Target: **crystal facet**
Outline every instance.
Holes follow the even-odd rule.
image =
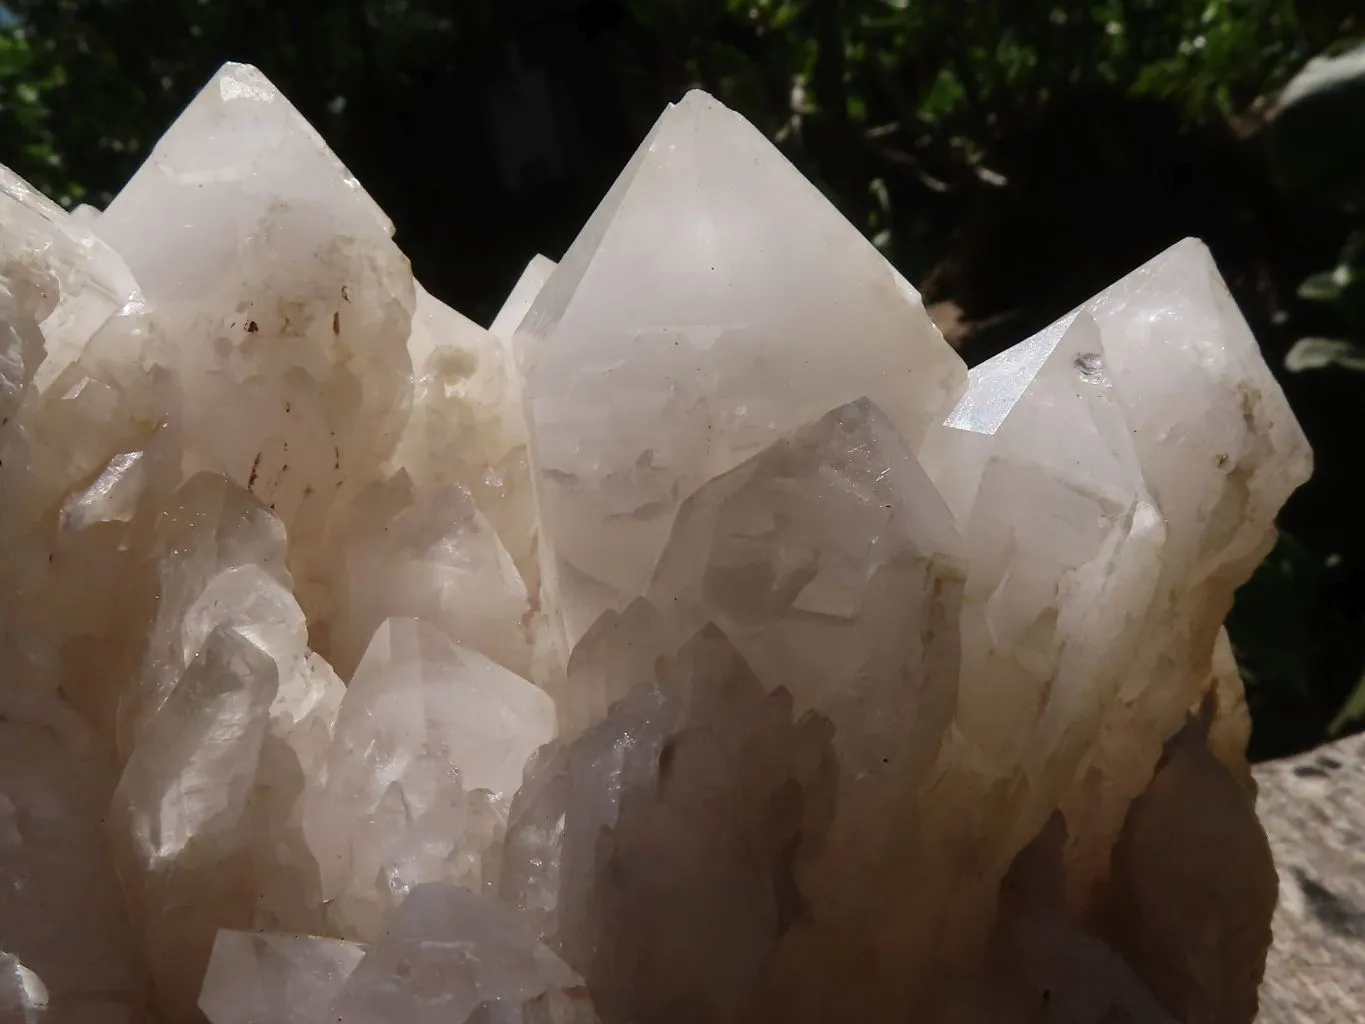
[[[322,1019],[351,972],[365,955],[365,947],[357,943],[309,936],[291,936],[222,930],[216,936],[197,1005],[212,1024],[311,1024]]]
[[[605,1020],[663,1020],[687,1007],[694,1020],[729,1020],[749,1003],[775,947],[801,909],[793,871],[800,848],[819,845],[827,831],[837,784],[829,723],[810,713],[793,722],[792,697],[782,689],[768,695],[728,641],[712,628],[688,643],[662,674],[665,684],[636,687],[609,716],[568,745],[543,749],[513,807],[500,892],[526,910],[567,962],[582,973]]]
[[[446,885],[426,884],[413,888],[393,914],[380,938],[356,967],[336,997],[331,1013],[353,1024],[385,1024],[396,1019],[421,1024],[462,1024],[467,1021],[494,1020],[520,1024],[595,1024],[596,1017],[581,993],[581,982],[574,973],[539,940],[515,910],[491,898]]]

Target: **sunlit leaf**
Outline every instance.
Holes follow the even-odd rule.
[[[1349,276],[1341,267],[1333,270],[1321,272],[1311,275],[1302,282],[1297,291],[1298,296],[1306,301],[1332,303],[1339,301],[1345,288],[1349,282]]]
[[[1356,372],[1365,372],[1365,346],[1343,339],[1309,337],[1301,339],[1292,347],[1285,360],[1286,369],[1292,372],[1301,372],[1335,367]]]

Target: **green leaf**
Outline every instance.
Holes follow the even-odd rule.
[[[1297,293],[1300,298],[1306,301],[1326,303],[1335,303],[1340,301],[1344,290],[1349,281],[1349,277],[1343,277],[1342,268],[1338,267],[1334,270],[1318,272],[1305,279],[1299,287]]]
[[[1297,341],[1285,358],[1285,367],[1293,373],[1334,367],[1357,372],[1365,372],[1365,347],[1349,340],[1308,337]]]

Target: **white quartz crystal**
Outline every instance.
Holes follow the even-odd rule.
[[[644,602],[606,617],[580,641],[571,660],[561,705],[568,732],[605,714],[607,705],[647,672],[649,644],[666,656],[711,622],[738,648],[764,689],[788,693],[797,713],[813,710],[831,722],[839,779],[831,833],[800,861],[801,891],[812,912],[790,950],[792,969],[812,978],[811,956],[828,961],[826,949],[864,947],[862,959],[899,955],[897,943],[876,937],[878,927],[903,938],[912,931],[913,907],[894,914],[887,892],[924,868],[913,809],[956,709],[957,623],[964,563],[952,517],[890,421],[866,400],[842,407],[702,487],[682,505]]]
[[[706,482],[831,409],[866,396],[876,402],[909,444],[916,447],[942,404],[960,391],[966,370],[927,317],[919,295],[796,169],[751,125],[703,93],[694,92],[665,112],[540,292],[517,335],[541,532],[541,565],[563,658],[603,611],[620,610],[649,585],[681,503]]]
[[[433,626],[416,619],[394,618],[380,625],[345,694],[327,755],[324,784],[308,796],[305,815],[308,840],[321,868],[329,918],[340,931],[369,940],[377,936],[385,913],[418,883],[450,880],[478,888],[484,854],[500,841],[508,803],[519,786],[526,760],[555,734],[554,704],[544,692],[474,650],[461,647]]]
[[[1005,854],[1021,845],[1061,798],[1069,823],[1072,899],[1084,905],[1087,887],[1105,874],[1107,857],[1130,801],[1148,784],[1161,749],[1206,685],[1220,623],[1231,606],[1232,593],[1273,543],[1273,514],[1311,470],[1307,444],[1204,246],[1190,239],[1171,248],[1045,331],[972,371],[967,393],[925,445],[925,464],[965,524],[973,555],[963,619],[964,667],[959,719],[965,738],[1021,781],[1021,826]]]
[[[125,627],[110,610],[135,605],[127,576],[147,528],[148,497],[176,482],[166,474],[174,451],[164,416],[173,391],[159,360],[162,351],[135,283],[117,254],[6,170],[0,173],[0,495],[0,548],[0,644],[9,686],[64,690],[101,724],[113,713],[109,694],[94,693],[83,673],[87,658],[105,666],[120,653],[101,641],[118,637]]]
[[[344,578],[337,587],[338,599],[329,621],[328,650],[335,667],[346,676],[353,671],[376,629],[388,617],[412,617],[440,627],[449,637],[479,651],[520,675],[529,675],[531,654],[527,619],[530,613],[526,586],[511,557],[468,490],[456,484],[423,491],[402,471],[359,497],[346,550],[339,559]]]
[[[371,481],[390,454],[406,416],[412,386],[407,348],[415,301],[410,268],[392,240],[389,221],[292,105],[253,67],[227,64],[159,141],[148,160],[91,227],[126,260],[165,333],[175,338],[174,359],[181,383],[187,469],[221,471],[272,507],[295,535],[289,558],[299,580],[301,601],[314,617],[325,614],[329,534],[352,496]]]
[[[597,1024],[598,1019],[577,975],[541,943],[515,910],[494,899],[447,885],[428,883],[415,886],[387,916],[381,937],[371,946],[317,937],[223,931],[217,935],[199,1006],[211,1024],[303,1024],[330,1019],[378,1024],[401,1021],[459,1024],[466,1021],[505,1021],[509,1024]]]
[[[458,485],[469,490],[524,576],[535,579],[534,512],[526,449],[526,429],[507,344],[419,288],[408,349],[414,372],[413,412],[394,458],[396,463],[406,469],[419,489],[429,490]]]
[[[240,633],[225,626],[215,629],[146,729],[126,765],[113,798],[111,825],[119,844],[121,874],[140,912],[161,1012],[179,1019],[192,1012],[215,932],[221,926],[251,927],[254,918],[251,802],[269,722],[268,711],[278,691],[278,670],[269,657]]]
[[[201,473],[178,489],[160,518],[157,610],[137,684],[126,691],[120,713],[120,740],[128,758],[115,798],[115,833],[125,846],[125,876],[142,887],[154,966],[172,956],[177,986],[201,970],[214,934],[220,925],[320,921],[318,868],[302,839],[299,802],[307,779],[318,774],[344,688],[328,666],[308,650],[306,623],[290,589],[283,528],[278,519],[247,491],[217,474]],[[197,990],[193,985],[173,997],[192,1006]],[[168,999],[168,981],[162,980],[160,993]]]
[[[1245,757],[1250,718],[1223,623],[1235,591],[1274,539],[1274,514],[1311,469],[1306,441],[1204,246],[1186,240],[970,375],[927,318],[918,294],[751,125],[699,92],[668,108],[561,262],[533,258],[487,331],[415,284],[385,216],[288,101],[254,68],[228,64],[189,106],[107,211],[69,214],[0,170],[0,1024],[735,1024],[1100,1024],[1252,1024],[1276,891]]]
[[[1126,806],[1147,784],[1163,743],[1177,729],[1208,674],[1218,631],[1232,604],[1233,591],[1269,551],[1275,539],[1273,518],[1287,498],[1311,474],[1311,452],[1294,416],[1204,245],[1187,239],[1091,300],[1107,353],[1150,490],[1167,523],[1156,600],[1147,611],[1147,641],[1126,672],[1116,700],[1106,705],[1100,739],[1081,768],[1063,804],[1075,824],[1070,858],[1078,887],[1104,872],[1096,857],[1111,845]]]
[[[90,337],[138,296],[138,285],[121,259],[98,239],[87,226],[79,223],[7,169],[0,170],[0,206],[3,210],[4,234],[0,249],[14,285],[30,274],[49,276],[51,287],[39,287],[37,298],[47,306],[38,318],[45,344],[39,358],[43,365],[30,365],[27,369],[37,387],[44,388],[80,355]],[[22,301],[22,290],[17,295],[12,283],[9,299]],[[9,321],[10,330],[22,330],[20,323]]]

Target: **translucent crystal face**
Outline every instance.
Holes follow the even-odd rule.
[[[565,652],[603,610],[620,609],[649,583],[681,503],[709,480],[837,407],[865,396],[873,399],[910,444],[917,444],[938,409],[961,390],[966,370],[926,316],[919,296],[755,128],[704,94],[692,93],[665,113],[541,291],[517,334],[541,525],[543,570],[562,597],[555,611]],[[614,525],[608,536],[597,525],[609,519]]]
[[[246,1024],[259,1021],[320,1019],[366,952],[358,943],[324,938],[254,933],[223,929],[217,933],[199,1001],[200,1008],[209,1020]]]
[[[1222,624],[1234,591],[1271,543],[1275,512],[1311,469],[1306,442],[1203,245],[1185,240],[970,375],[927,317],[918,294],[756,130],[700,92],[667,109],[561,262],[533,258],[488,331],[416,285],[383,214],[294,108],[254,68],[228,64],[184,113],[107,211],[66,214],[6,171],[0,178],[0,800],[0,1021],[318,1022],[749,1022],[1168,1021],[1252,1024],[1276,881],[1247,785],[1245,704]]]

